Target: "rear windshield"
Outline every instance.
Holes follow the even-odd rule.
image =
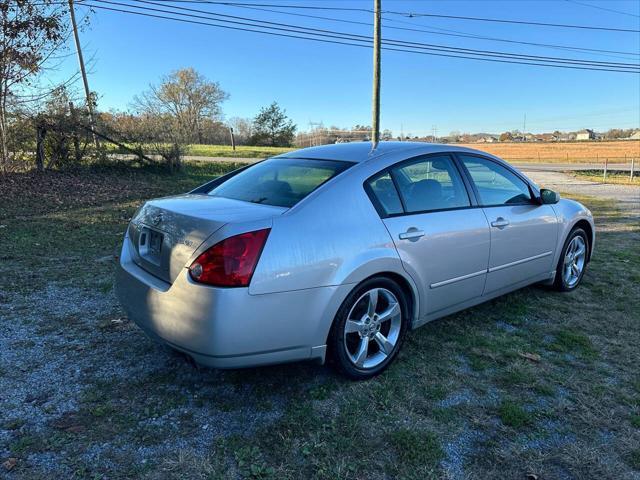
[[[350,162],[321,160],[295,159],[269,159],[247,168],[210,191],[209,195],[256,203],[290,208],[297,203],[322,184],[351,166]]]

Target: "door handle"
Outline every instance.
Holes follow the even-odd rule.
[[[425,231],[419,230],[415,228],[411,228],[406,231],[407,232],[401,233],[399,234],[399,238],[402,240],[406,240],[417,239],[425,235]]]
[[[509,221],[505,219],[502,217],[498,217],[495,221],[491,222],[491,226],[493,227],[500,228],[500,229],[505,227],[509,225]]]

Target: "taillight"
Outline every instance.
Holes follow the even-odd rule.
[[[224,239],[201,254],[189,268],[190,276],[194,281],[211,285],[225,287],[244,287],[248,286],[269,233],[271,229],[264,229],[237,235]]]

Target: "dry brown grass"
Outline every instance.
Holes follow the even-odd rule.
[[[481,143],[463,144],[459,145],[484,151],[508,160],[520,160],[549,162],[553,161],[560,162],[566,162],[585,163],[597,161],[603,161],[607,158],[611,161],[625,161],[625,156],[628,162],[632,157],[640,159],[640,141],[613,141],[611,142],[562,142],[552,143],[548,142],[530,143],[499,143],[487,144]]]

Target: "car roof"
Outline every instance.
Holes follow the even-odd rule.
[[[375,158],[392,152],[397,153],[407,152],[407,154],[416,155],[444,152],[459,151],[463,151],[473,153],[481,153],[487,156],[493,156],[473,149],[446,144],[441,144],[420,142],[382,141],[372,150],[372,142],[361,142],[341,143],[312,147],[296,150],[279,155],[273,158],[289,158],[327,160],[337,160],[355,162],[361,162]]]

